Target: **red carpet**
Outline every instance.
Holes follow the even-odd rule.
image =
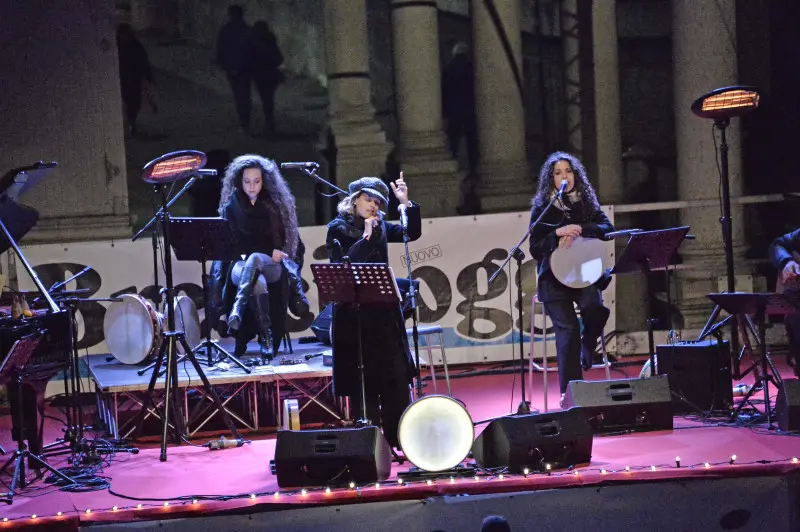
[[[159,462],[159,448],[150,444],[135,456],[118,454],[102,473],[110,479],[112,492],[141,501],[116,496],[106,490],[82,493],[59,492],[39,481],[16,497],[12,505],[0,508],[0,517],[10,520],[0,528],[63,523],[67,527],[98,521],[149,519],[280,503],[322,504],[407,498],[421,498],[444,493],[478,493],[541,489],[606,482],[704,476],[708,477],[782,474],[800,465],[792,462],[792,457],[800,454],[799,442],[793,437],[755,427],[716,426],[682,418],[675,418],[675,430],[594,438],[592,462],[576,475],[568,471],[553,472],[551,476],[542,475],[469,478],[451,480],[443,478],[430,485],[421,480],[410,487],[397,485],[396,473],[407,469],[409,464],[394,466],[392,478],[383,487],[363,486],[356,490],[311,490],[305,495],[295,489],[273,496],[278,489],[276,479],[269,471],[269,462],[274,456],[275,435],[265,436],[244,447],[213,452],[188,445],[168,447],[168,462]],[[453,393],[466,404],[474,421],[506,414],[519,403],[519,379],[511,375],[485,375],[452,379]],[[0,420],[0,442],[7,451],[14,448],[8,429],[10,422],[7,416]],[[534,408],[541,406],[541,374],[534,376]],[[555,376],[551,373],[550,406],[559,404]],[[48,419],[48,431],[45,441],[52,441],[57,436],[58,424]],[[603,371],[593,370],[587,377],[597,379],[604,377]],[[220,498],[243,496],[225,501],[203,500],[207,497]],[[637,367],[627,370],[632,377],[639,373]],[[624,374],[614,371],[613,378],[624,378]],[[203,499],[191,505],[191,496]],[[676,468],[675,457],[680,456],[680,468]],[[737,456],[734,466],[729,463],[733,454]],[[515,394],[510,395],[515,382]]]

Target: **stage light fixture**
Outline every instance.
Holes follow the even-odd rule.
[[[201,168],[206,164],[207,160],[205,153],[193,150],[184,150],[165,154],[147,163],[144,167],[141,177],[144,182],[151,184],[158,184],[169,183],[190,177],[200,172]]]
[[[737,86],[730,86],[713,90],[697,99],[691,106],[691,111],[699,117],[717,120],[724,120],[745,114],[758,108],[760,101],[760,95],[757,89],[753,87]]]

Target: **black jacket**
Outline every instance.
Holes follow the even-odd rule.
[[[769,247],[768,256],[772,263],[780,273],[789,261],[794,260],[792,253],[796,255],[800,252],[800,229],[794,231],[781,236],[775,239]]]
[[[549,259],[551,254],[558,247],[559,239],[555,231],[560,227],[572,224],[576,224],[582,226],[582,237],[587,238],[602,238],[607,234],[614,231],[614,227],[606,215],[598,205],[586,210],[580,208],[578,203],[572,204],[568,200],[564,203],[573,208],[567,211],[562,211],[554,205],[547,212],[539,224],[532,231],[529,239],[530,253],[539,265],[537,270],[539,277],[550,271]],[[529,226],[538,218],[548,205],[544,204],[533,208],[531,214]]]
[[[379,371],[396,371],[392,368],[400,368],[401,375],[394,375],[410,383],[416,371],[410,353],[399,301],[396,307],[361,308],[362,350],[367,378]],[[340,215],[328,224],[326,244],[330,261],[334,263],[342,261],[343,253],[347,253],[352,263],[388,263],[388,242],[403,242],[402,228],[398,225],[383,221],[375,229],[370,240],[362,239],[363,220],[349,215]],[[355,396],[359,391],[359,381],[357,363],[357,316],[351,304],[335,304],[333,316],[333,382],[335,393],[340,396]],[[413,204],[407,211],[409,240],[417,240],[421,234],[421,219],[419,206]],[[337,245],[333,240],[338,240],[341,246]]]

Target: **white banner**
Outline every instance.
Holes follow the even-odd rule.
[[[515,260],[499,275],[490,286],[487,281],[508,255],[508,251],[524,233],[529,220],[529,212],[463,217],[424,219],[422,237],[409,245],[413,278],[420,279],[420,325],[435,324],[442,326],[449,363],[468,363],[510,360],[519,356],[517,345],[520,331]],[[136,241],[90,242],[25,246],[22,251],[46,286],[62,281],[90,265],[91,270],[68,284],[67,289],[88,289],[85,298],[107,298],[123,293],[137,293],[151,300],[158,298],[160,286],[155,286],[153,247],[149,236]],[[316,291],[308,264],[328,260],[324,244],[326,227],[301,227],[301,236],[307,247],[303,275],[313,315],[302,320],[290,317],[291,337],[311,336],[310,324],[319,312]],[[109,303],[90,301],[79,304],[79,348],[82,353],[107,353],[103,330],[104,316]],[[200,263],[176,261],[173,254],[173,282],[177,293],[187,295],[194,300],[203,320],[201,273]],[[531,299],[536,287],[535,261],[527,257],[522,266],[522,330],[527,356],[530,327]],[[397,277],[408,276],[403,244],[389,244],[390,263]],[[604,293],[605,302],[612,312],[606,329],[615,329],[615,280]],[[18,262],[16,272],[21,290],[34,290],[34,284]],[[613,264],[614,242],[608,242],[607,264]],[[165,284],[165,275],[159,258],[158,285]],[[613,221],[612,208],[603,209]],[[521,249],[528,255],[527,241]],[[536,320],[536,329],[541,328],[541,320]],[[423,342],[420,354],[425,357]]]

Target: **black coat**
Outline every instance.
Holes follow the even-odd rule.
[[[546,289],[546,284],[551,278],[556,282],[550,273],[550,257],[553,251],[558,247],[559,238],[555,231],[560,227],[572,224],[576,224],[582,226],[582,238],[602,238],[607,234],[614,231],[613,225],[599,205],[587,206],[580,200],[574,203],[569,200],[569,195],[565,195],[565,205],[572,208],[563,211],[554,204],[545,214],[541,221],[532,231],[529,240],[529,247],[531,255],[537,262],[537,270],[539,281],[537,288],[540,298],[547,298],[541,291]],[[535,206],[532,210],[529,226],[533,224],[547,206],[547,202],[543,205]],[[605,289],[611,277],[607,275],[598,282],[600,289]]]
[[[794,231],[781,236],[775,239],[769,248],[768,255],[771,262],[777,269],[779,274],[788,262],[794,259],[792,254],[800,253],[800,229]]]
[[[415,368],[409,349],[400,302],[395,307],[361,308],[362,353],[364,358],[366,378],[374,378],[375,372],[382,371],[401,372],[396,377],[411,382],[415,374]],[[341,262],[345,252],[352,263],[388,263],[388,242],[403,242],[402,228],[398,225],[383,221],[375,229],[369,240],[363,239],[363,219],[347,215],[340,215],[328,224],[326,245],[330,262]],[[357,364],[357,316],[351,304],[335,304],[333,315],[333,382],[335,393],[340,396],[353,396],[359,393],[359,376]],[[409,240],[417,240],[421,234],[421,220],[420,209],[415,203],[407,210]],[[333,240],[338,240],[341,246],[337,245]]]

